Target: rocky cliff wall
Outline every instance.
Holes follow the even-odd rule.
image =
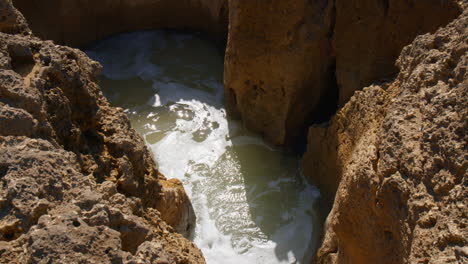
[[[101,69],[99,64],[91,60],[81,51],[38,39],[32,35],[23,18],[11,5],[11,1],[1,0],[0,5],[0,207],[2,214],[0,221],[0,263],[153,263],[160,261],[167,263],[205,263],[199,249],[176,231],[187,234],[194,223],[193,210],[181,183],[176,180],[168,180],[159,173],[153,160],[141,137],[130,127],[130,123],[122,109],[111,107],[102,94],[95,80]]]
[[[411,45],[404,48],[397,62],[400,71],[397,78],[391,82],[372,85],[355,94],[333,118],[328,127],[312,127],[309,131],[309,145],[303,161],[304,173],[325,187],[320,190],[331,193],[337,190],[332,210],[326,221],[324,239],[316,257],[316,263],[464,263],[468,260],[467,239],[468,235],[466,202],[468,198],[467,184],[468,152],[468,80],[468,14],[466,10],[459,18],[435,33],[418,36]]]
[[[33,32],[42,39],[49,39],[63,45],[76,46],[81,46],[117,33],[140,30],[160,28],[186,28],[204,31],[225,42],[227,31],[228,6],[226,0],[186,0],[182,1],[166,0],[96,0],[13,0],[14,4],[25,16]]]
[[[301,139],[302,132],[313,122],[321,119],[337,106],[341,106],[350,98],[354,91],[383,78],[393,78],[397,72],[394,63],[403,47],[411,42],[417,35],[433,31],[454,19],[461,11],[456,1],[443,1],[369,0],[363,1],[333,0],[308,1],[302,0],[276,1],[270,0],[234,0],[229,2],[229,31],[225,62],[225,89],[227,108],[230,113],[241,118],[248,127],[263,134],[272,142],[278,145],[288,145]]]
[[[312,1],[298,0],[279,1],[267,0],[205,0],[173,1],[131,0],[117,1],[113,0],[97,1],[57,0],[47,1],[14,0],[15,4],[30,23],[34,33],[44,39],[51,39],[58,43],[75,46],[86,44],[118,32],[160,28],[187,28],[207,31],[220,40],[227,40],[224,76],[226,107],[231,116],[242,119],[246,126],[262,134],[270,141],[277,145],[290,146],[295,143],[304,141],[307,128],[310,124],[327,118],[339,106],[343,106],[355,91],[378,80],[394,77],[397,72],[394,63],[402,48],[413,40],[417,35],[433,31],[455,18],[461,11],[456,0],[444,1],[435,0],[419,1],[389,0],[371,0],[361,1],[329,0]]]
[[[241,118],[246,126],[263,134],[269,140],[278,145],[289,144],[298,135],[305,122],[317,105],[322,95],[332,80],[333,63],[330,39],[330,33],[333,29],[333,4],[328,0],[314,1],[293,0],[289,1],[240,0],[230,2],[229,32],[225,60],[224,82],[225,88],[226,108],[232,116]]]
[[[422,35],[402,51],[418,34],[434,31],[458,16],[466,7],[466,1],[406,1],[400,0],[376,1],[268,1],[229,0],[229,8],[217,1],[192,6],[199,21],[179,19],[165,11],[178,9],[182,1],[168,5],[162,16],[152,17],[164,1],[104,1],[90,3],[71,1],[46,2],[15,0],[34,24],[33,31],[59,42],[78,45],[121,31],[168,26],[183,27],[192,22],[200,29],[199,23],[213,22],[210,27],[226,27],[228,8],[230,21],[225,64],[225,83],[227,107],[230,113],[243,119],[246,124],[279,145],[291,144],[326,105],[342,107],[328,125],[309,129],[308,150],[304,158],[304,170],[334,205],[326,223],[324,239],[316,257],[318,263],[452,263],[467,261],[466,198],[467,139],[466,12],[454,22],[432,35]],[[2,121],[10,125],[3,127],[2,147],[12,149],[2,156],[3,164],[37,164],[41,168],[52,169],[26,154],[30,152],[47,150],[48,158],[57,152],[52,168],[71,174],[57,164],[75,164],[78,176],[65,180],[65,186],[91,178],[91,192],[119,195],[115,200],[105,197],[99,207],[115,208],[142,221],[153,236],[137,239],[158,245],[141,243],[137,250],[124,239],[141,233],[140,224],[131,224],[135,233],[121,233],[129,226],[119,227],[123,220],[115,222],[112,213],[105,211],[104,224],[108,229],[97,229],[86,208],[74,202],[82,191],[72,188],[57,198],[47,192],[54,189],[55,180],[37,184],[34,178],[24,180],[45,189],[36,196],[52,204],[43,220],[20,219],[21,214],[39,215],[51,205],[20,204],[30,198],[4,200],[11,223],[3,224],[5,241],[19,235],[18,239],[3,243],[2,259],[32,258],[36,255],[58,256],[58,241],[45,251],[24,242],[49,239],[43,232],[32,238],[32,231],[54,227],[68,231],[85,223],[101,237],[112,237],[109,243],[122,243],[116,256],[127,259],[138,258],[152,248],[160,248],[166,258],[201,260],[199,252],[182,240],[170,240],[175,237],[158,216],[166,216],[166,221],[177,227],[173,220],[180,219],[181,211],[156,213],[154,207],[164,211],[175,197],[184,197],[183,192],[163,190],[181,188],[177,181],[166,181],[151,168],[152,173],[133,174],[129,167],[142,168],[131,161],[138,157],[149,157],[135,138],[119,141],[118,131],[129,131],[128,122],[120,111],[89,99],[88,92],[71,94],[64,83],[75,82],[74,65],[49,75],[38,75],[37,84],[55,87],[58,82],[60,89],[40,90],[39,95],[13,95],[23,103],[4,102]],[[38,64],[50,60],[28,44],[28,49],[3,46],[4,67],[14,84],[2,85],[6,91],[21,91],[21,83],[29,84],[30,74]],[[28,37],[15,37],[15,43],[25,38],[41,43],[65,65],[84,60],[78,51]],[[1,17],[0,29],[8,33],[19,31],[28,34],[23,18]],[[0,175],[6,179],[15,179],[15,169],[2,165]],[[62,215],[61,203],[75,210],[79,219]],[[14,193],[24,185],[6,182],[6,193]],[[153,201],[145,189],[153,184],[159,198]],[[82,112],[81,100],[90,102],[91,109]],[[41,105],[45,110],[36,115],[35,105]],[[22,142],[22,138],[35,140],[32,146]],[[45,140],[53,146],[44,146],[36,140]],[[89,146],[106,138],[96,149]],[[72,102],[67,109],[69,97],[81,99]],[[26,245],[26,253],[21,253],[20,244]],[[99,256],[97,247],[89,256]],[[401,52],[397,68],[393,64]],[[10,211],[37,208],[32,211]],[[368,85],[362,92],[354,92]]]

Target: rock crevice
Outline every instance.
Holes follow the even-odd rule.
[[[326,127],[311,127],[309,131],[309,145],[303,160],[304,173],[315,180],[334,203],[326,222],[324,239],[315,259],[316,263],[373,263],[377,262],[394,263],[462,263],[466,261],[467,229],[465,206],[468,196],[466,188],[467,152],[467,95],[468,91],[467,58],[468,15],[465,10],[462,15],[447,26],[431,34],[419,35],[411,45],[405,47],[396,63],[400,72],[394,81],[369,86],[358,92],[337,113]]]
[[[397,72],[394,63],[403,47],[411,42],[417,35],[434,31],[439,27],[445,25],[461,13],[460,5],[455,1],[404,1],[400,0],[378,1],[371,0],[367,1],[326,0],[320,1],[291,0],[287,1],[230,1],[229,33],[225,61],[225,76],[226,106],[229,112],[242,119],[247,127],[264,134],[266,138],[277,145],[290,146],[296,142],[301,142],[301,138],[310,124],[327,116],[319,105],[324,102],[324,95],[334,89],[336,80],[338,91],[337,107],[342,107],[349,99],[355,91],[382,79],[393,79]]]

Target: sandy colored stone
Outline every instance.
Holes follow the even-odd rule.
[[[163,193],[157,203],[156,208],[162,214],[165,221],[167,223],[171,226],[179,233],[187,237],[193,237],[194,226],[196,219],[194,210],[186,193],[181,182],[177,179],[169,179],[171,180],[161,182],[161,192]]]
[[[288,146],[303,142],[306,136],[307,127],[312,123],[324,120],[332,114],[337,105],[341,107],[358,90],[379,80],[393,78],[398,72],[394,64],[403,47],[411,42],[417,35],[433,31],[446,24],[460,13],[459,3],[455,0],[445,1],[432,0],[411,2],[400,0],[333,1],[329,0],[311,1],[298,0],[276,1],[268,0],[238,1],[216,0],[165,1],[132,0],[118,1],[112,0],[98,1],[56,0],[44,2],[39,0],[14,0],[15,5],[22,11],[29,22],[34,33],[44,39],[51,39],[58,43],[75,46],[83,45],[116,33],[138,30],[162,28],[186,28],[205,31],[222,42],[228,38],[225,60],[224,78],[226,107],[231,117],[241,118],[247,127],[262,134],[271,142],[277,145]]]
[[[131,128],[129,120],[122,109],[111,107],[102,94],[95,77],[100,73],[101,66],[76,49],[57,45],[50,41],[43,41],[31,35],[11,31],[22,27],[13,25],[0,30],[11,34],[0,33],[0,207],[2,214],[0,221],[0,263],[140,263],[148,261],[155,263],[205,263],[202,254],[196,246],[174,230],[181,230],[188,233],[194,224],[194,214],[186,209],[192,207],[182,185],[166,178],[158,172],[156,165],[142,138]],[[21,16],[11,6],[11,1],[0,1],[0,6],[10,6],[17,18],[8,20],[21,22]],[[170,211],[161,213],[157,209]]]
[[[432,32],[447,24],[461,13],[458,1],[450,1],[428,0],[422,1],[388,0],[379,1],[371,0],[357,1],[335,0],[336,19],[332,42],[334,55],[336,59],[336,77],[339,88],[339,96],[338,103],[341,107],[348,101],[355,91],[367,86],[378,80],[394,78],[398,72],[395,62],[404,46],[410,44],[417,35]]]
[[[457,1],[409,1],[397,0],[375,1],[323,0],[317,1],[290,0],[286,1],[229,1],[229,30],[225,61],[224,83],[225,87],[226,107],[231,116],[242,119],[246,126],[262,134],[271,142],[278,145],[289,146],[302,141],[306,136],[306,129],[311,123],[326,120],[336,107],[344,105],[355,91],[382,79],[394,78],[397,72],[394,64],[403,47],[411,42],[417,35],[434,31],[440,26],[444,26],[461,12]]]
[[[239,1],[230,1],[229,33],[225,59],[224,79],[226,108],[232,116],[240,118],[248,128],[261,133],[270,141],[279,145],[293,143],[295,137],[301,134],[304,124],[317,105],[327,86],[332,80],[332,62],[329,36],[332,29],[332,4],[327,1],[317,1],[311,2],[300,0],[285,1],[241,0]]]
[[[327,191],[337,190],[332,209],[326,221],[324,238],[315,258],[315,263],[464,263],[468,260],[465,251],[468,234],[466,208],[468,197],[466,182],[468,163],[467,149],[468,113],[468,56],[468,14],[466,10],[458,19],[434,33],[418,36],[411,45],[404,48],[397,62],[400,72],[393,82],[372,85],[355,94],[336,115],[326,128],[310,128],[308,150],[303,159],[304,172]]]

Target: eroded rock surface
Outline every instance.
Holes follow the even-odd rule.
[[[267,0],[248,0],[231,1],[225,0],[155,1],[145,0],[103,1],[51,0],[46,2],[37,0],[13,0],[29,22],[34,33],[44,39],[51,39],[59,43],[75,46],[86,44],[118,32],[160,28],[187,28],[205,31],[223,41],[228,38],[225,62],[225,81],[226,107],[231,116],[241,118],[247,127],[263,134],[270,141],[278,145],[289,146],[304,139],[307,127],[313,122],[325,118],[334,111],[336,105],[343,106],[356,91],[380,79],[393,78],[397,72],[394,63],[404,46],[410,43],[417,35],[433,31],[454,19],[460,12],[459,0],[442,1],[437,0],[417,1],[395,0],[375,1],[322,0],[316,1],[294,0],[279,1]]]
[[[153,160],[143,141],[131,127],[128,119],[122,109],[111,107],[102,94],[95,80],[102,67],[98,63],[91,60],[81,51],[41,40],[31,35],[22,17],[11,5],[10,1],[2,0],[0,4],[3,21],[0,27],[0,64],[0,208],[2,215],[0,222],[0,263],[205,263],[199,249],[177,232],[189,233],[194,221],[193,210],[181,184],[174,180],[168,180],[159,173]]]
[[[417,35],[434,31],[439,27],[445,25],[461,13],[458,1],[415,1],[397,0],[375,1],[324,0],[316,1],[292,0],[285,1],[261,0],[229,1],[229,31],[225,62],[225,82],[226,106],[230,113],[241,118],[248,127],[262,133],[273,143],[287,146],[302,139],[297,137],[319,116],[328,114],[326,107],[333,110],[336,104],[341,106],[359,89],[383,78],[393,78],[397,72],[394,63],[404,46],[410,43]]]
[[[303,162],[305,174],[319,184],[324,192],[337,190],[332,210],[326,222],[324,240],[316,256],[316,263],[464,263],[468,261],[467,248],[468,227],[467,207],[468,129],[468,42],[468,14],[466,10],[458,19],[435,33],[418,36],[411,45],[404,48],[397,62],[400,72],[395,81],[370,86],[355,94],[331,121],[329,127],[312,127],[309,132],[309,146]]]

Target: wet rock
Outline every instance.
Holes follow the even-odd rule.
[[[169,225],[173,227],[175,231],[187,237],[191,237],[195,221],[195,215],[194,210],[190,202],[188,197],[183,188],[182,182],[176,179],[172,179],[164,182],[161,189],[163,194],[161,198],[160,198],[156,207],[161,213],[162,217]]]

